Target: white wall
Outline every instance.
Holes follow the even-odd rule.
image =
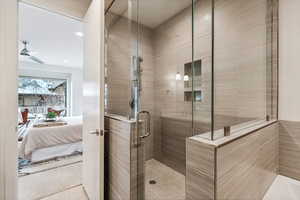
[[[284,120],[296,121],[300,121],[300,0],[279,0],[280,5],[279,6],[279,69],[279,119]]]
[[[70,88],[71,98],[69,98],[70,102],[71,110],[71,115],[74,116],[82,115],[82,90],[83,74],[82,69],[78,68],[66,67],[62,66],[42,65],[29,62],[20,62],[19,65],[19,75],[26,76],[42,77],[51,78],[63,78],[70,79],[71,86]]]

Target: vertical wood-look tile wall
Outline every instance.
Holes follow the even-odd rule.
[[[210,200],[215,199],[215,158],[216,160],[215,154],[216,148],[212,146],[202,143],[200,143],[192,139],[187,139],[187,143],[186,148],[187,148],[186,163],[187,168],[186,171],[186,200]]]
[[[282,175],[290,177],[295,179],[300,180],[300,122],[284,121],[280,121],[279,132],[280,136],[279,137],[279,173]]]
[[[131,189],[130,191],[131,183],[131,170],[130,168],[132,160],[131,159],[131,124],[109,118],[105,118],[105,129],[110,131],[106,136],[106,147],[106,163],[106,194],[108,199],[115,200],[130,200],[131,194]]]
[[[278,147],[279,141],[278,128],[278,124],[276,123],[244,137],[223,146],[217,149],[216,187],[217,187],[216,199],[243,199],[260,200],[264,197],[265,193],[276,177],[278,173],[279,152]]]
[[[105,136],[106,143],[105,144],[105,198],[111,200],[140,200],[139,195],[142,195],[144,190],[144,153],[145,147],[143,143],[138,148],[136,144],[136,138],[135,123],[131,122],[114,119],[109,117],[105,117],[105,129],[109,131]]]
[[[214,146],[191,139],[187,139],[187,154],[186,195],[188,200],[211,199],[219,199],[234,200],[238,199],[261,200],[268,189],[278,174],[279,162],[279,141],[278,124],[276,123],[248,135],[220,146]]]

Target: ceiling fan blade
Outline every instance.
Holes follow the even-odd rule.
[[[34,56],[31,56],[28,58],[40,64],[44,64],[44,62],[38,58]]]

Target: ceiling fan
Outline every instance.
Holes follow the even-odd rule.
[[[24,48],[21,50],[20,55],[25,56],[34,61],[35,62],[39,63],[40,64],[44,64],[44,62],[40,59],[36,57],[31,55],[33,53],[27,49],[27,45],[29,44],[28,41],[25,40],[21,42],[24,44]]]

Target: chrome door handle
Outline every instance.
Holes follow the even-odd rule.
[[[88,133],[94,135],[99,136],[100,135],[100,131],[97,129],[95,131],[91,131]]]
[[[151,127],[150,129],[151,123],[151,117],[150,112],[146,111],[140,111],[139,113],[138,111],[136,125],[137,135],[138,137],[143,139],[149,137],[151,134]],[[145,130],[146,134],[141,136],[139,136],[139,127],[140,115],[142,114],[146,114],[147,116],[147,122]]]

